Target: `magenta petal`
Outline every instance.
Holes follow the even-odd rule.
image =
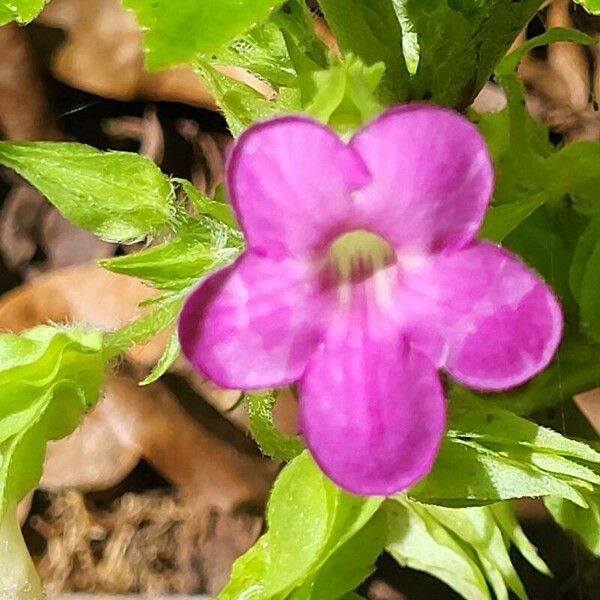
[[[258,253],[273,256],[298,255],[322,246],[332,236],[344,228],[352,213],[351,192],[369,179],[369,175],[360,157],[340,140],[332,130],[306,117],[291,116],[268,121],[251,127],[238,140],[229,159],[227,181],[230,198],[250,248]]]
[[[473,124],[456,112],[428,105],[408,105],[388,111],[358,132],[349,145],[360,154],[372,175],[371,183],[356,193],[356,201],[366,215],[372,229],[378,232],[394,245],[416,252],[437,251],[444,247],[460,247],[473,239],[480,225],[493,189],[493,168],[483,139]]]
[[[257,389],[285,384],[298,379],[322,337],[320,319],[323,312],[317,300],[309,295],[309,284],[303,282],[303,271],[293,259],[273,260],[245,253],[231,266],[205,279],[186,301],[179,322],[179,337],[184,354],[198,370],[218,385],[227,388]]]
[[[300,383],[300,427],[307,444],[316,461],[327,475],[342,488],[360,495],[388,495],[405,489],[430,471],[445,428],[445,402],[441,385],[434,367],[425,356],[409,348],[399,335],[368,337],[361,325],[348,323],[348,327],[329,332],[325,345],[310,363]]]
[[[434,257],[430,270],[420,281],[437,295],[439,323],[447,344],[445,359],[442,364],[455,379],[469,386],[484,390],[501,390],[520,384],[537,374],[550,362],[559,344],[562,328],[562,313],[555,295],[539,276],[506,250],[486,242],[478,242],[458,252]],[[434,319],[429,319],[430,327]]]

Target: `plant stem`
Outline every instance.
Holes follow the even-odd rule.
[[[6,506],[0,525],[0,600],[42,600],[43,596],[41,583],[24,541],[17,517],[16,504]]]

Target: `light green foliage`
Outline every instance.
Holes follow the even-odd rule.
[[[600,497],[597,493],[586,495],[586,500],[589,505],[589,509],[582,508],[562,498],[556,497],[549,497],[544,499],[545,504],[552,516],[560,526],[575,534],[591,552],[597,556],[600,556]]]
[[[333,552],[318,571],[302,586],[289,596],[291,600],[337,600],[346,592],[351,592],[374,571],[376,561],[385,545],[388,534],[388,524],[386,514],[382,511],[378,511],[371,518],[355,535]]]
[[[383,84],[383,96],[390,102],[402,102],[408,98],[409,90],[409,75],[402,50],[402,33],[392,0],[373,0],[366,2],[359,0],[321,0],[320,5],[343,53],[352,53],[368,65],[384,63],[386,71]]]
[[[13,20],[21,24],[25,24],[33,20],[42,10],[48,0],[0,0],[0,25],[7,23]]]
[[[590,13],[595,14],[600,14],[600,0],[574,0],[586,8]]]
[[[171,0],[122,0],[123,5],[136,13],[138,23],[145,29],[146,64],[151,69],[159,69],[182,63],[192,62],[198,53],[212,53],[218,51],[237,35],[241,34],[256,22],[266,19],[272,9],[282,2],[279,0],[204,0],[178,0],[176,10]]]
[[[231,131],[236,136],[255,121],[287,112],[298,112],[302,109],[301,96],[305,80],[310,82],[311,72],[324,68],[327,63],[323,45],[315,36],[310,14],[301,0],[290,0],[266,22],[255,25],[250,30],[230,41],[227,46],[212,54],[199,56],[194,63],[199,74],[204,80],[224,113]],[[222,65],[241,67],[258,77],[272,88],[271,94],[266,97],[249,86],[225,76],[220,70]]]
[[[288,461],[294,458],[302,452],[304,445],[300,438],[286,436],[278,431],[273,421],[273,406],[276,400],[276,394],[272,391],[252,393],[247,395],[249,426],[252,434],[263,454],[282,460]]]
[[[173,331],[170,336],[165,349],[163,353],[153,369],[139,384],[143,386],[156,382],[168,370],[178,357],[180,353],[180,346],[177,331]]]
[[[282,88],[272,99],[268,99],[249,86],[224,75],[207,62],[199,59],[195,62],[196,70],[205,82],[223,111],[232,135],[237,136],[253,122],[288,112],[294,112],[300,109],[300,96],[299,91],[293,88]]]
[[[111,271],[143,279],[161,290],[178,292],[190,288],[205,274],[232,261],[239,252],[239,247],[231,247],[226,228],[220,225],[214,220],[207,219],[195,224],[197,231],[188,231],[162,243],[136,253],[100,261],[101,265]]]
[[[419,504],[399,501],[386,505],[390,523],[390,535],[386,550],[403,566],[429,573],[447,584],[468,600],[489,600],[490,596],[485,579],[472,553],[459,542],[456,537],[428,514],[426,509]]]
[[[122,327],[105,335],[104,344],[104,355],[108,358],[114,358],[135,344],[146,342],[160,332],[172,325],[180,311],[183,300],[182,294],[172,294],[158,299],[156,308]]]
[[[313,72],[303,91],[309,99],[305,106],[305,112],[342,133],[353,131],[382,111],[384,108],[377,98],[376,93],[385,71],[384,63],[377,63],[367,67],[356,57],[349,55],[339,64],[328,69]]]
[[[318,469],[308,453],[304,452],[291,462],[277,478],[269,503],[267,515],[268,530],[255,547],[235,563],[231,581],[218,596],[219,600],[232,600],[244,597],[263,600],[289,597],[319,600],[337,599],[348,590],[349,583],[358,579],[358,573],[368,573],[378,553],[376,546],[383,547],[385,536],[385,524],[376,514],[382,502],[379,498],[361,498],[349,495],[332,484]],[[359,544],[362,548],[357,564],[342,567],[344,556],[348,556]],[[323,572],[331,573],[332,577],[322,578]]]
[[[231,207],[224,198],[224,191],[222,185],[218,186],[215,194],[215,198],[210,198],[199,192],[190,181],[178,178],[172,180],[179,185],[191,203],[199,213],[225,225],[229,228],[227,235],[231,239],[237,235],[239,239],[239,246],[242,242],[242,237],[235,217]],[[205,220],[205,225],[210,225]]]
[[[527,595],[510,559],[508,552],[511,540],[516,540],[515,545],[536,568],[548,574],[548,569],[518,525],[510,508],[506,503],[482,507],[455,509],[424,505],[400,497],[386,503],[390,526],[390,533],[386,549],[400,564],[429,573],[443,581],[468,600],[491,599],[490,588],[497,600],[508,599],[510,590],[519,598],[526,599]]]
[[[587,445],[567,438],[487,402],[480,400],[468,392],[463,391],[451,398],[449,418],[449,431],[442,444],[436,463],[429,475],[410,490],[410,496],[420,501],[453,507],[486,504],[513,498],[537,496],[560,496],[583,507],[587,506],[584,493],[593,491],[600,482],[600,478],[594,470],[600,462],[600,454]],[[451,465],[461,465],[459,469]]]
[[[157,166],[148,159],[137,154],[121,152],[103,152],[82,144],[46,142],[12,142],[0,141],[0,163],[13,169],[34,186],[72,222],[108,241],[119,242],[133,242],[164,227],[172,216],[172,203],[173,191],[170,182],[161,173]]]
[[[10,504],[16,503],[36,485],[41,473],[46,441],[64,437],[74,430],[83,414],[98,401],[106,361],[102,351],[102,336],[96,331],[83,328],[62,328],[47,326],[40,326],[20,334],[0,334],[0,454],[2,458],[0,466],[0,514]]]
[[[284,34],[272,19],[254,27],[236,38],[228,45],[214,54],[213,60],[218,64],[228,64],[246,68],[278,88],[283,87],[289,87],[294,84],[296,72],[286,46]]]

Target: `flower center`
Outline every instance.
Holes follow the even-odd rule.
[[[370,276],[396,262],[396,256],[394,250],[390,244],[380,236],[366,230],[355,230],[341,235],[334,240],[329,249],[328,257],[330,265],[337,275],[338,281],[358,281]]]

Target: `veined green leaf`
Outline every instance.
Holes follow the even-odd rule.
[[[457,509],[429,506],[424,509],[434,518],[463,541],[474,549],[483,568],[484,573],[495,591],[496,597],[504,597],[508,599],[507,589],[512,590],[521,600],[526,600],[527,595],[521,582],[513,566],[501,531],[498,526],[493,514],[489,507],[478,507]]]
[[[510,590],[523,599],[528,598],[523,585],[511,562],[509,554],[510,541],[515,540],[526,557],[544,573],[550,574],[547,568],[519,526],[508,503],[499,503],[484,507],[464,508],[460,509],[418,504],[401,496],[385,504],[390,516],[390,534],[387,549],[401,564],[430,573],[443,581],[466,598],[490,598],[489,586],[493,589],[495,599],[508,599]]]
[[[386,550],[403,566],[428,573],[439,579],[460,594],[467,600],[492,600],[484,576],[471,549],[454,536],[425,510],[421,505],[400,499],[396,502],[387,502],[385,506],[390,525],[390,532]]]
[[[600,463],[600,454],[587,444],[568,438],[550,429],[516,415],[491,402],[479,400],[470,392],[463,392],[449,404],[449,436],[491,442],[502,445],[520,446],[527,450],[547,453],[556,456],[563,456],[594,464]]]
[[[581,506],[585,506],[586,502],[577,485],[573,486],[573,480],[564,481],[563,477],[543,470],[520,457],[516,459],[511,458],[509,451],[499,452],[471,440],[466,441],[453,438],[445,438],[442,443],[436,462],[431,472],[424,479],[409,490],[410,496],[421,502],[454,507],[485,505],[507,499],[555,495],[568,499]],[[580,483],[580,479],[574,479],[575,484]],[[460,471],[456,470],[456,465],[460,465]]]
[[[139,24],[145,30],[144,41],[146,52],[146,65],[151,69],[160,69],[177,64],[191,62],[199,53],[213,53],[221,49],[229,42],[255,24],[267,18],[271,10],[280,4],[283,0],[221,0],[217,2],[210,0],[179,0],[176,7],[168,0],[122,0],[123,5],[135,12]]]
[[[34,186],[70,221],[108,241],[128,243],[138,240],[165,227],[173,213],[172,203],[173,191],[170,182],[150,160],[134,153],[118,152],[103,152],[83,144],[50,142],[14,142],[0,141],[0,163],[13,169]]]
[[[239,247],[228,247],[228,239],[225,229],[201,232],[195,234],[187,233],[158,245],[136,253],[103,260],[99,263],[110,271],[143,279],[161,290],[177,292],[187,289],[208,273],[231,262],[239,253]]]
[[[239,66],[246,69],[267,81],[276,88],[294,85],[296,77],[296,72],[286,46],[284,35],[281,30],[273,21],[269,20],[254,27],[236,38],[227,46],[213,55],[211,59],[214,64]]]

